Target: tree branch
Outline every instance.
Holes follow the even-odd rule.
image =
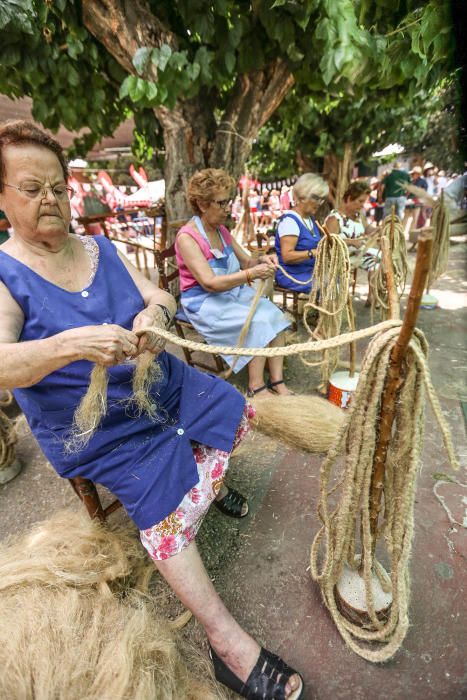
[[[124,69],[133,74],[136,72],[132,62],[132,58],[138,48],[147,46],[153,48],[167,43],[173,50],[177,50],[177,38],[153,13],[145,0],[82,0],[83,22],[86,27],[117,61]],[[156,79],[156,69],[152,64],[149,68],[150,78]]]

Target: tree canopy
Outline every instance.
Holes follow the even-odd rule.
[[[413,97],[419,88],[440,76],[452,60],[451,24],[448,0],[180,0],[4,0],[0,6],[0,37],[2,44],[2,64],[0,68],[0,92],[13,97],[32,96],[34,118],[53,131],[61,125],[74,131],[85,127],[90,131],[76,143],[76,152],[83,154],[102,136],[111,134],[122,120],[134,114],[140,154],[149,146],[164,147],[166,179],[174,214],[184,211],[183,185],[196,168],[222,165],[238,176],[260,128],[270,119],[294,84],[297,96],[307,95],[329,104],[351,95],[357,100],[372,99],[371,95],[388,90]]]

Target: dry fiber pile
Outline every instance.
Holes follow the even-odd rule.
[[[62,512],[34,528],[31,532],[0,549],[0,697],[10,700],[108,700],[202,700],[219,697],[210,681],[200,681],[209,676],[209,668],[194,651],[184,648],[183,655],[190,657],[190,673],[183,661],[173,631],[168,623],[158,616],[154,602],[146,591],[153,569],[137,539],[122,529],[114,530],[90,520],[84,513]]]
[[[257,412],[254,423],[255,428],[268,435],[289,444],[295,448],[314,453],[322,453],[327,452],[335,440],[345,418],[344,411],[328,401],[319,397],[304,395],[278,395],[253,401]]]

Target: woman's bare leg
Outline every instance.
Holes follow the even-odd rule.
[[[268,359],[268,364],[271,381],[272,383],[283,380],[283,369],[284,359],[282,355],[277,357],[272,357]],[[289,390],[285,384],[280,384],[274,387],[274,389],[278,394],[289,395],[293,393]],[[271,347],[275,347],[284,345],[284,336],[282,332],[268,345]]]
[[[229,612],[218,595],[210,579],[201,559],[194,540],[188,547],[178,554],[165,560],[155,562],[157,568],[181,601],[195,616],[204,628],[211,645],[222,660],[244,683],[247,679],[259,656],[260,648],[256,641],[242,629]],[[299,687],[300,681],[298,676],[292,676],[287,687],[289,693]]]
[[[247,364],[248,372],[248,383],[249,389],[256,390],[265,385],[264,373],[266,358],[262,357],[255,357]],[[267,397],[268,393],[266,390],[257,395],[261,397],[264,393]]]

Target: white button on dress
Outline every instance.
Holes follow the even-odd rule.
[[[85,298],[89,296],[89,292],[85,290],[81,292],[81,296]]]
[[[177,434],[180,436],[184,434],[184,429],[180,428],[178,429],[177,430]]]

